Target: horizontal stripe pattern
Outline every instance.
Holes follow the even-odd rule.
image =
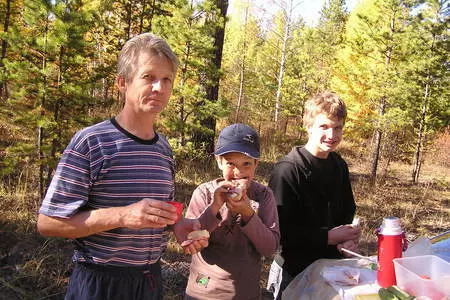
[[[112,120],[108,120],[84,129],[76,133],[65,150],[60,161],[39,212],[45,215],[54,217],[69,218],[81,210],[125,206],[147,198],[164,201],[172,200],[174,196],[174,166],[171,148],[164,137],[157,135],[151,142],[138,139],[129,134],[125,134],[123,129]],[[167,244],[167,235],[164,229],[139,229],[117,228],[112,230],[77,239],[74,257],[75,261],[122,266],[138,266],[155,263],[159,259]]]

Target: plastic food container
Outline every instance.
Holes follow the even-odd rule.
[[[414,296],[426,296],[434,300],[440,300],[450,295],[450,263],[434,255],[424,255],[422,256],[400,258],[393,259],[395,269],[397,285],[406,292]]]

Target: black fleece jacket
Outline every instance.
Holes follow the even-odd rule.
[[[342,258],[335,245],[328,245],[328,230],[337,226],[351,223],[355,213],[356,207],[349,178],[348,166],[338,153],[331,152],[326,160],[315,157],[302,147],[294,147],[290,153],[277,162],[271,174],[269,186],[273,191],[277,201],[281,238],[282,255],[285,261],[283,267],[291,276],[295,276],[318,258]]]

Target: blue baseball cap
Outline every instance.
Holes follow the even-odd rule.
[[[247,125],[241,123],[237,123],[226,127],[220,132],[214,154],[217,155],[223,155],[227,153],[234,152],[238,152],[246,155],[253,158],[258,159],[260,158],[260,144],[259,137],[257,133],[254,129]]]

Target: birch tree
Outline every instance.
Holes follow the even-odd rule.
[[[257,128],[262,121],[259,114],[269,114],[261,104],[260,98],[265,98],[260,91],[265,89],[261,81],[258,56],[263,51],[262,46],[263,42],[261,29],[260,25],[254,16],[255,7],[251,0],[247,0],[237,3],[233,9],[234,12],[227,24],[225,39],[223,65],[223,76],[220,89],[221,98],[225,98],[229,104],[231,112],[227,122],[240,122],[253,124]],[[258,107],[257,111],[253,107]]]
[[[277,85],[275,101],[274,120],[275,129],[277,130],[279,126],[280,113],[282,108],[282,97],[283,79],[285,72],[289,48],[289,44],[292,39],[292,35],[294,22],[294,12],[299,4],[296,0],[289,0],[285,1],[281,1],[277,4],[279,5],[282,19],[282,27],[279,33],[280,42],[280,47],[279,68],[277,78]]]

